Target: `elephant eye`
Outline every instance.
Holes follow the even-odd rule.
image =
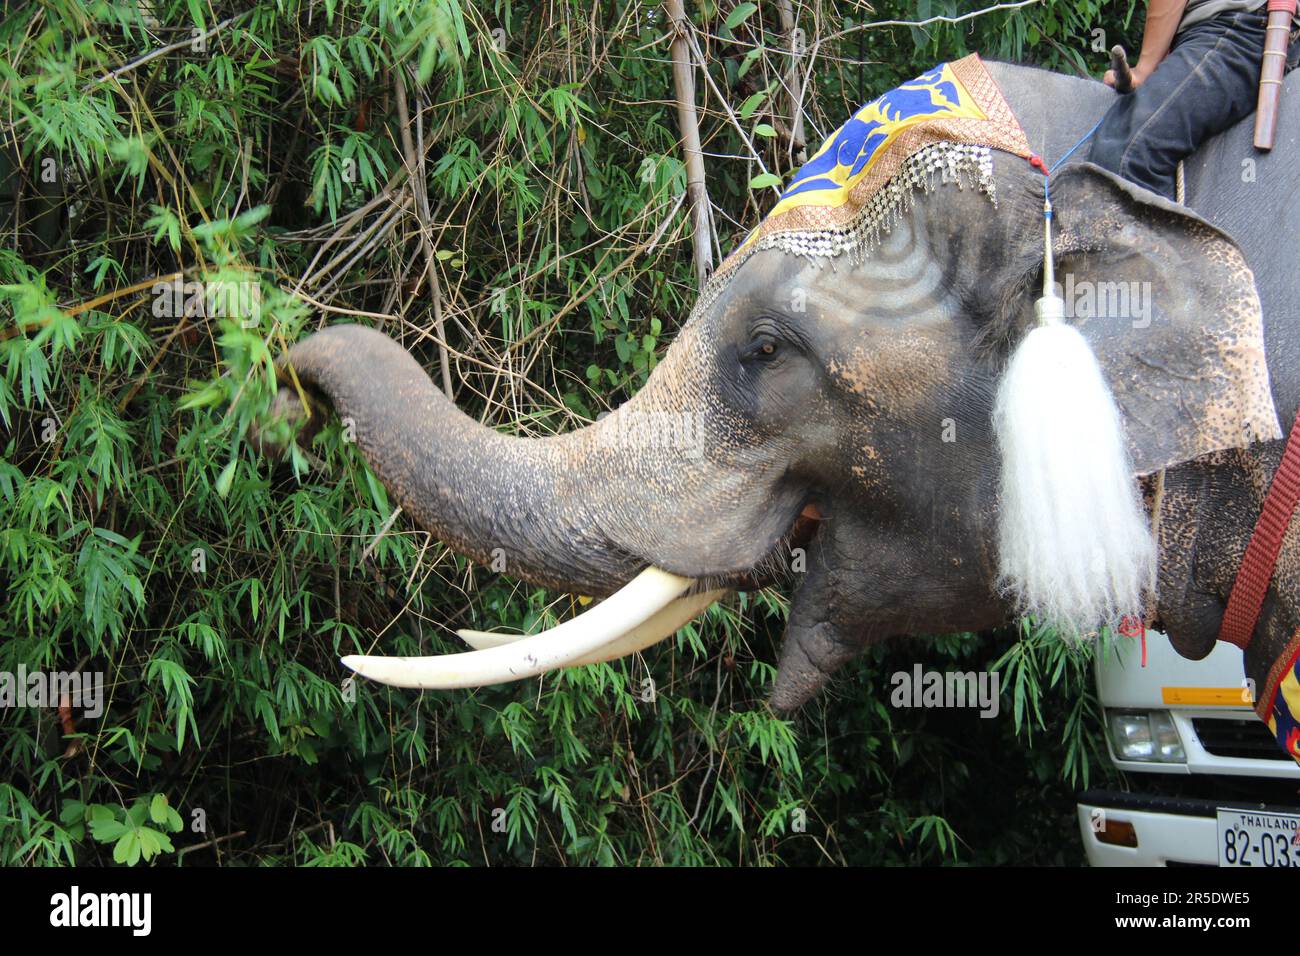
[[[758,361],[769,361],[777,357],[780,353],[780,345],[776,338],[767,334],[760,334],[754,338],[748,350],[748,356]]]

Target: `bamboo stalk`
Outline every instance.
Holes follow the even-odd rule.
[[[677,112],[687,175],[687,196],[691,207],[694,260],[698,283],[701,288],[713,270],[711,211],[706,185],[695,99],[694,64],[688,39],[690,24],[686,17],[683,0],[663,0],[670,22],[673,36],[671,47]]]
[[[790,48],[790,59],[785,81],[785,86],[789,105],[790,127],[789,157],[794,161],[801,164],[806,161],[806,142],[802,106],[802,92],[799,68],[799,58],[803,51],[793,7],[791,0],[778,0],[778,10],[783,33],[787,38]]]
[[[399,64],[394,68],[395,88],[400,125],[399,131],[419,228],[419,238],[426,262],[426,273],[436,331],[440,343],[446,343],[445,325],[442,312],[442,297],[435,250],[430,239],[431,225],[424,174],[423,151],[417,155],[411,133],[411,118],[407,104],[407,93],[403,72],[404,68]],[[455,400],[450,373],[448,353],[445,344],[439,344],[439,358],[443,390],[449,400]]]

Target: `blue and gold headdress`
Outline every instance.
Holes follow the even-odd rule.
[[[979,57],[975,54],[940,65],[863,106],[829,138],[793,177],[775,207],[719,267],[702,298],[721,287],[722,278],[757,250],[776,247],[800,255],[834,256],[848,250],[869,248],[889,228],[916,188],[933,189],[935,181],[969,181],[993,196],[991,148],[1028,158],[1032,154],[1023,130]]]

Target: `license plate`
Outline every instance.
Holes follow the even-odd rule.
[[[1285,867],[1300,868],[1300,813],[1287,813],[1219,808],[1217,812],[1218,840],[1218,857],[1220,866]]]

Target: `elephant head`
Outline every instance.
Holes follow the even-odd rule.
[[[504,556],[507,573],[569,592],[605,595],[637,579],[615,598],[601,604],[599,633],[539,635],[518,643],[439,659],[349,658],[360,673],[403,686],[463,686],[524,677],[551,666],[601,659],[670,634],[722,590],[778,580],[792,546],[803,548],[772,704],[796,707],[867,643],[893,636],[986,628],[1008,620],[1017,608],[998,588],[1001,475],[991,416],[1008,355],[1029,329],[1042,276],[1042,175],[1019,157],[994,152],[989,192],[952,182],[916,191],[876,241],[836,256],[800,256],[780,248],[757,248],[715,280],[639,394],[586,429],[534,440],[498,433],[459,413],[406,350],[381,333],[357,325],[326,328],[291,347],[279,367],[355,424],[355,438],[371,467],[415,521],[453,548],[480,562]],[[1233,242],[1198,217],[1081,162],[1053,175],[1058,269],[1075,325],[1090,343],[1120,411],[1135,479],[1196,457],[1279,435],[1263,359],[1260,311],[1250,272]],[[1085,534],[1066,518],[1043,535]],[[301,406],[296,390],[285,387],[278,400],[285,409]],[[1129,308],[1098,307],[1098,296]]]

